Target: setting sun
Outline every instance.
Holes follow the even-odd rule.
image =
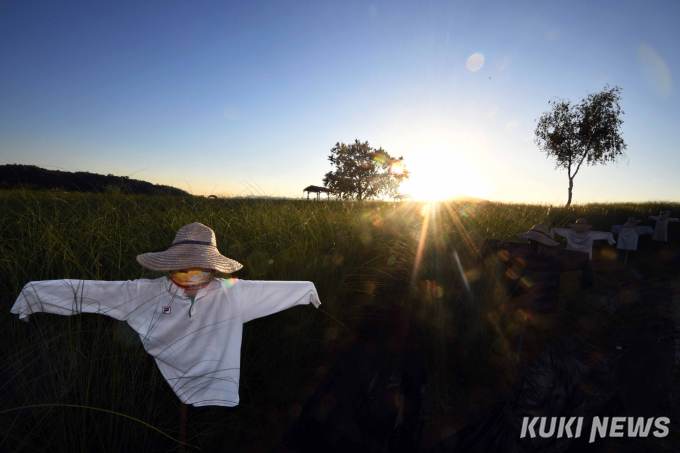
[[[487,199],[491,197],[493,192],[490,186],[480,174],[475,164],[470,162],[467,158],[450,153],[438,153],[435,159],[422,158],[413,162],[409,167],[411,171],[411,178],[402,184],[402,193],[410,194],[415,200],[428,201],[442,201],[462,196],[482,198]]]
[[[390,173],[397,175],[401,175],[404,171],[404,165],[398,162],[394,162],[390,167]]]

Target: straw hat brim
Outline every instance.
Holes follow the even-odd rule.
[[[639,220],[632,222],[628,222],[624,223],[625,228],[626,227],[630,227],[635,226],[641,222],[641,220]]]
[[[149,269],[157,271],[167,271],[191,268],[198,268],[213,269],[219,272],[230,273],[237,271],[243,267],[241,264],[220,254],[216,247],[190,244],[182,244],[160,252],[149,252],[138,255],[136,258],[139,264]]]
[[[593,226],[589,224],[581,223],[569,223],[569,226],[573,229],[580,232],[581,231],[585,231],[593,228]]]
[[[559,243],[551,239],[547,236],[541,233],[534,231],[528,231],[530,232],[522,233],[518,234],[518,237],[522,238],[531,239],[549,246],[557,246]]]

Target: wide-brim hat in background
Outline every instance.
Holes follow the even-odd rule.
[[[641,220],[637,220],[633,217],[630,217],[624,225],[626,227],[631,227],[636,226],[639,222],[640,224]]]
[[[661,211],[659,215],[659,219],[664,219],[670,216],[671,215],[671,211]]]
[[[575,223],[569,223],[569,226],[573,229],[580,232],[588,230],[593,228],[593,226],[589,224],[585,218],[578,218]]]
[[[518,237],[523,238],[534,240],[543,244],[551,246],[557,246],[559,243],[551,239],[549,235],[549,230],[545,225],[541,224],[535,224],[529,232],[523,233],[518,234]]]
[[[172,244],[165,249],[141,254],[136,257],[138,263],[149,269],[157,271],[167,271],[194,268],[214,269],[219,272],[230,273],[237,271],[243,267],[240,263],[222,255],[217,248],[215,235],[212,229],[197,222],[186,225],[179,229]]]

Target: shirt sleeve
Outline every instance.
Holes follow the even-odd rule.
[[[554,239],[555,234],[556,234],[563,237],[568,237],[568,231],[571,229],[565,228],[552,228],[550,232],[550,237]]]
[[[671,222],[679,222],[680,220],[679,218],[668,218],[668,221]]]
[[[654,233],[654,229],[652,227],[648,226],[637,226],[639,227],[635,227],[635,230],[638,235],[652,234]]]
[[[318,308],[320,301],[315,287],[312,282],[296,281],[255,281],[239,280],[237,284],[239,290],[238,294],[240,315],[245,322],[275,313],[299,305],[311,303]]]
[[[613,234],[610,232],[590,231],[590,237],[594,240],[607,240],[610,246],[616,242],[613,237]]]
[[[52,280],[50,281],[36,281],[27,283],[12,307],[11,313],[19,315],[19,319],[28,322],[30,315],[39,312],[49,313],[69,316],[80,313],[98,313],[107,315],[119,320],[123,320],[140,305],[140,293],[144,293],[153,280],[116,281],[62,280]]]
[[[657,216],[649,216],[649,218],[647,219],[652,220],[659,220],[659,217]]]

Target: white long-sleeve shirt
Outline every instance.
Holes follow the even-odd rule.
[[[567,238],[567,249],[576,251],[585,252],[589,254],[590,259],[592,259],[592,249],[593,241],[598,240],[607,240],[610,246],[615,243],[615,241],[612,234],[608,232],[603,232],[588,230],[579,232],[571,228],[554,228],[549,232],[552,239],[555,234]]]
[[[667,242],[667,228],[669,222],[679,222],[680,219],[676,218],[669,218],[661,219],[657,216],[649,216],[649,220],[656,220],[656,223],[652,237],[653,240]]]
[[[644,226],[626,227],[622,225],[614,225],[612,228],[612,233],[617,234],[618,232],[618,243],[617,248],[624,250],[636,250],[638,242],[638,235],[651,234],[654,232],[650,226]]]
[[[239,401],[240,354],[242,338],[243,323],[290,308],[295,305],[312,303],[317,307],[321,304],[316,290],[312,282],[282,281],[250,281],[216,278],[205,288],[198,290],[193,304],[188,296],[167,277],[150,280],[117,281],[54,280],[30,282],[25,286],[11,310],[27,323],[31,314],[41,312],[68,315],[79,313],[100,313],[128,323],[139,334],[146,351],[154,357],[161,372],[173,390],[183,403],[198,406],[236,406]]]

